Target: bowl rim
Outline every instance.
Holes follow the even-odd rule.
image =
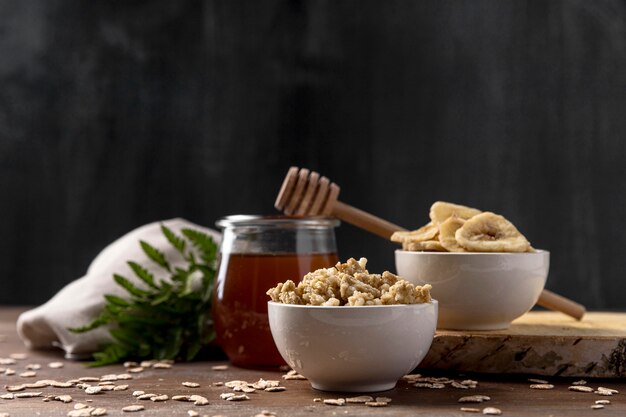
[[[529,256],[546,255],[550,255],[550,251],[541,249],[537,249],[533,252],[448,252],[426,251],[409,251],[401,249],[396,249],[394,254],[400,254],[404,255],[406,254],[410,256],[417,255],[422,256],[426,255],[433,256]]]
[[[438,301],[435,299],[431,299],[431,301],[426,303],[406,304],[377,305],[353,306],[343,305],[345,306],[329,306],[313,305],[291,304],[272,301],[268,301],[268,306],[273,305],[282,306],[290,308],[294,308],[317,309],[324,310],[324,309],[336,311],[343,310],[366,310],[392,308],[423,308],[435,306],[438,306]]]

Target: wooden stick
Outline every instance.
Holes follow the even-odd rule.
[[[547,309],[559,311],[572,317],[578,320],[582,319],[586,312],[586,308],[582,305],[566,298],[544,288],[536,304]]]
[[[404,231],[405,229],[354,207],[343,203],[340,201],[336,201],[333,206],[331,214],[340,219],[355,226],[389,240],[392,234],[396,231]]]

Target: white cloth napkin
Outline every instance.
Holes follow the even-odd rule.
[[[145,241],[163,252],[172,266],[182,266],[184,261],[180,255],[169,243],[162,233],[161,223],[178,234],[182,228],[191,228],[205,232],[218,243],[222,239],[219,232],[192,223],[180,218],[147,224],[128,233],[107,246],[92,262],[87,271],[86,275],[68,284],[46,303],[34,309],[27,311],[20,315],[17,322],[17,331],[28,348],[42,348],[61,347],[66,353],[66,357],[78,359],[88,357],[111,338],[107,328],[103,327],[84,333],[78,334],[70,332],[68,328],[81,326],[90,322],[99,315],[104,305],[104,294],[128,295],[113,279],[114,272],[136,282],[140,281],[126,263],[130,260],[135,261],[154,273],[156,277],[163,277],[163,270],[150,261],[141,248],[139,240]]]

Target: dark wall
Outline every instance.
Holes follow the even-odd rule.
[[[429,204],[440,198],[505,214],[537,247],[550,250],[553,258],[547,287],[596,309],[626,309],[626,232],[626,3],[622,1],[260,1],[6,1],[0,2],[0,219],[4,220],[0,242],[0,304],[39,304],[69,281],[82,275],[92,258],[109,242],[140,224],[177,215],[211,227],[220,216],[237,213],[274,213],[273,202],[287,168],[292,164],[316,169],[342,186],[341,200],[411,229],[426,223]],[[344,224],[338,232],[341,256],[368,256],[371,270],[393,269],[393,244]]]

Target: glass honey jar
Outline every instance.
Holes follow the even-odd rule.
[[[340,223],[334,218],[243,215],[233,215],[221,219],[215,224],[224,231],[220,247],[218,270],[212,305],[212,314],[219,344],[234,365],[243,367],[256,368],[276,367],[285,364],[275,345],[269,327],[267,308],[269,297],[265,292],[288,279],[298,283],[304,275],[317,269],[334,266],[338,261],[334,230]]]

